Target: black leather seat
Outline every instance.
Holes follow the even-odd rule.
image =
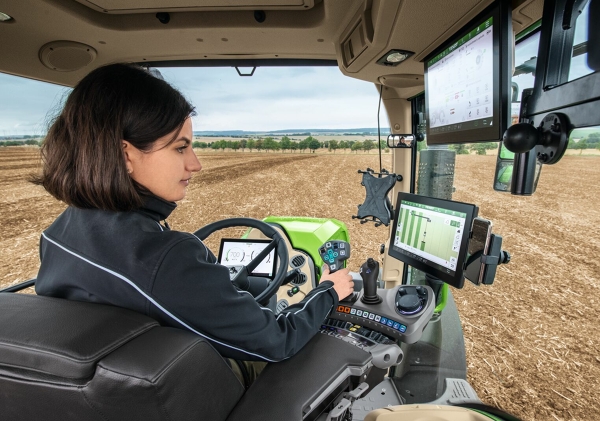
[[[243,387],[226,362],[204,339],[186,331],[159,326],[153,319],[131,311],[114,307],[25,294],[0,293],[0,419],[9,421],[18,420],[145,420],[209,420],[214,421],[225,420],[244,393]]]

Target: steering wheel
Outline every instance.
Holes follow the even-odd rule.
[[[287,273],[288,251],[286,242],[276,229],[263,221],[251,218],[230,218],[211,223],[196,231],[195,235],[202,240],[206,239],[208,236],[219,230],[234,227],[250,227],[258,230],[272,240],[264,249],[245,266],[244,266],[231,281],[240,289],[251,292],[262,289],[263,290],[254,297],[257,303],[266,303],[278,290],[285,278]],[[276,250],[277,258],[280,263],[273,279],[269,283],[266,278],[251,276],[252,271],[264,260],[273,249]]]

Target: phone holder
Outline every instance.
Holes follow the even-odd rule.
[[[358,205],[358,211],[357,215],[352,215],[352,219],[360,219],[361,224],[369,222],[375,222],[376,227],[382,225],[388,226],[392,219],[393,209],[391,202],[387,195],[394,186],[397,181],[402,181],[402,176],[391,173],[384,169],[379,173],[374,172],[370,167],[366,171],[358,170],[359,173],[363,174],[361,185],[365,186],[366,192],[366,197],[364,203]]]
[[[491,233],[488,254],[483,254],[483,250],[475,251],[467,260],[465,267],[465,274],[470,273],[475,273],[479,274],[479,269],[483,264],[483,276],[480,283],[477,279],[470,279],[466,276],[467,279],[477,285],[482,284],[487,285],[491,285],[494,280],[498,264],[506,264],[510,262],[511,257],[509,252],[501,249],[502,243],[502,237]],[[472,265],[474,265],[474,271],[470,270]]]

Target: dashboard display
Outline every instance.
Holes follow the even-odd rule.
[[[263,240],[255,239],[251,240],[243,239],[222,239],[219,252],[218,261],[222,265],[230,267],[235,266],[247,266],[260,252],[264,250],[271,240]],[[267,256],[256,268],[250,275],[272,277],[275,271],[276,265],[276,259],[275,250],[272,250]]]
[[[390,256],[394,257],[414,267],[438,278],[457,288],[461,288],[464,282],[463,269],[473,218],[478,213],[474,205],[415,195],[400,192],[396,206],[396,217],[392,230],[392,241],[389,252]]]

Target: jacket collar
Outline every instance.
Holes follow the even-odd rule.
[[[144,205],[137,211],[148,216],[157,221],[165,220],[172,212],[177,206],[175,202],[170,202],[157,197],[152,195],[153,196],[146,196]]]

